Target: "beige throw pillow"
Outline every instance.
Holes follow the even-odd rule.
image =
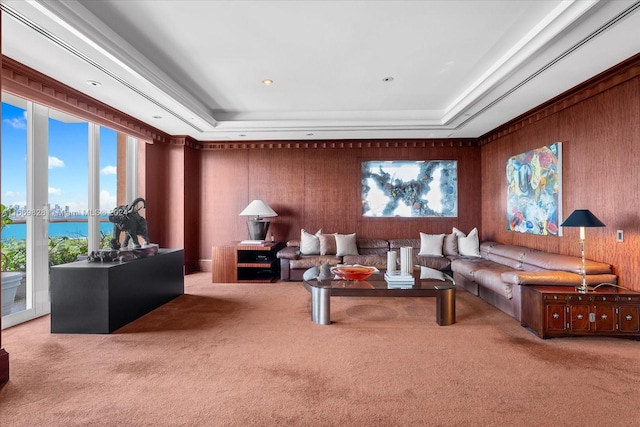
[[[452,233],[445,235],[443,246],[443,254],[446,256],[455,256],[459,255],[458,246],[458,236],[452,232]]]
[[[477,227],[471,230],[468,235],[466,235],[458,229],[454,227],[452,232],[458,236],[458,251],[461,256],[465,256],[480,257],[479,242],[478,232]]]
[[[421,242],[419,254],[417,255],[433,256],[443,257],[443,242],[446,234],[433,235],[420,232],[420,238]]]
[[[336,256],[355,255],[359,255],[356,242],[356,233],[346,235],[335,233],[336,251]]]
[[[320,250],[320,255],[336,255],[336,240],[334,234],[319,234]]]
[[[307,232],[307,231],[303,229],[301,230],[300,249],[300,253],[304,255],[320,255],[320,242],[318,236],[322,233],[321,229],[316,232],[315,235]]]

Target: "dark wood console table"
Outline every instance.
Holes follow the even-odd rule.
[[[157,308],[184,293],[184,253],[182,249],[160,249],[157,255],[126,262],[95,262],[79,261],[51,267],[51,333],[110,333]]]
[[[640,293],[609,286],[601,286],[596,291],[585,294],[576,292],[574,287],[558,286],[522,286],[522,308],[521,325],[528,328],[542,338],[570,336],[605,336],[624,337],[640,339]]]

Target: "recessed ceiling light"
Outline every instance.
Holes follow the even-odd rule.
[[[264,79],[260,82],[264,85],[271,85],[275,82],[271,79]]]
[[[390,82],[394,80],[394,78],[392,77],[386,77],[381,80],[384,82]]]
[[[162,116],[158,115],[155,115],[151,117],[154,119],[162,119]]]
[[[88,80],[86,83],[91,86],[97,87],[101,86],[101,83],[97,81],[92,80]]]

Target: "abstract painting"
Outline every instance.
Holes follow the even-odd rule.
[[[457,161],[445,160],[436,161],[368,161],[362,163],[362,215],[366,217],[456,217],[458,204],[457,179]]]
[[[514,156],[508,159],[506,167],[507,189],[507,230],[522,233],[559,236],[561,232],[559,225],[561,218],[562,194],[561,167],[562,163],[561,142],[557,142],[552,144]]]

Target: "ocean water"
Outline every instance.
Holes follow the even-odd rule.
[[[54,237],[59,237],[66,236],[72,238],[78,238],[82,237],[86,238],[88,235],[88,224],[85,222],[53,222],[49,224],[49,236]],[[26,239],[26,224],[22,223],[15,223],[9,224],[2,231],[2,240],[8,239],[13,237],[17,240]],[[100,222],[100,232],[107,234],[111,234],[113,231],[113,224],[108,222]]]

